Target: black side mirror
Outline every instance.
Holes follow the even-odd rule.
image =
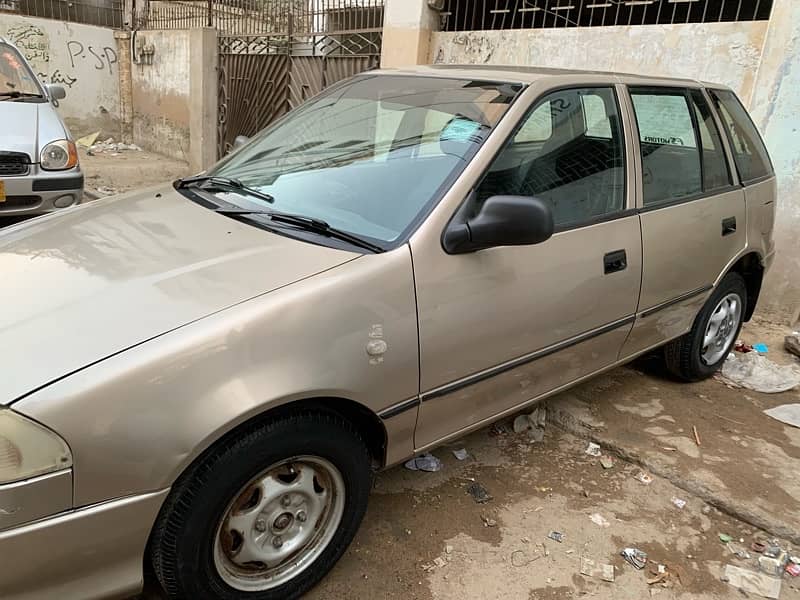
[[[543,242],[550,238],[554,231],[554,223],[552,211],[549,204],[536,197],[515,196],[493,196],[486,200],[478,214],[465,222],[454,222],[449,225],[443,237],[443,245],[446,251],[451,254],[467,253],[498,246],[530,245]]]
[[[232,146],[232,150],[235,150],[246,144],[250,141],[249,137],[242,135],[238,135],[234,140]]]

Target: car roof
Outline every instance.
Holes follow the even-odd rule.
[[[679,86],[728,88],[723,85],[685,78],[650,76],[630,73],[572,69],[565,69],[531,66],[448,64],[405,67],[396,69],[380,69],[371,73],[386,74],[428,76],[498,81],[511,83],[530,84],[540,80],[550,78],[569,79],[573,80],[582,76],[591,76],[593,80],[606,77],[610,83],[629,83],[641,85],[672,85]]]

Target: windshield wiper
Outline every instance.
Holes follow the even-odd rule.
[[[274,197],[268,194],[247,186],[237,179],[225,177],[213,176],[196,176],[177,180],[177,187],[178,189],[187,187],[194,184],[200,184],[207,183],[220,188],[242,192],[270,203],[274,202]]]
[[[326,221],[310,217],[272,211],[264,211],[240,209],[231,209],[219,208],[214,211],[223,215],[232,217],[258,215],[269,217],[272,222],[289,224],[302,229],[347,242],[353,245],[370,251],[374,253],[380,253],[385,252],[383,248],[360,237],[330,226]]]
[[[0,92],[0,98],[17,98],[30,97],[43,98],[42,94],[36,93],[24,92],[16,90],[11,91]]]

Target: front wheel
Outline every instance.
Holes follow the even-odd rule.
[[[747,290],[743,278],[737,273],[728,273],[713,292],[698,315],[690,332],[665,346],[664,353],[666,365],[670,372],[684,381],[698,381],[708,378],[720,369],[740,333],[747,299]]]
[[[151,538],[151,558],[157,577],[170,598],[237,600],[287,600],[301,596],[328,572],[350,544],[363,517],[372,480],[371,461],[367,446],[352,425],[336,416],[308,413],[285,417],[223,441],[196,464],[179,480],[162,510]]]

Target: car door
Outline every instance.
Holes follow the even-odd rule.
[[[638,300],[641,266],[640,224],[634,210],[630,173],[632,160],[626,152],[622,113],[615,87],[611,84],[548,92],[537,100],[477,183],[462,209],[475,212],[488,197],[499,195],[537,196],[551,204],[557,231],[551,239],[536,245],[492,248],[468,254],[447,255],[439,240],[411,240],[417,293],[421,360],[421,399],[415,443],[419,449],[491,418],[613,363],[629,333]]]
[[[660,344],[688,331],[716,281],[746,245],[746,210],[743,192],[733,179],[716,119],[703,90],[666,87],[634,87],[629,88],[638,134],[638,153],[642,172],[641,219],[643,246],[642,288],[637,321],[621,355],[625,358]]]

